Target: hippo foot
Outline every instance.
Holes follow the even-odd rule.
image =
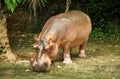
[[[84,54],[79,54],[78,57],[81,58],[85,58],[88,57]]]
[[[68,58],[64,59],[63,63],[66,64],[71,64],[72,62],[72,60]]]

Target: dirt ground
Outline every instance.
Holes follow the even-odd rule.
[[[24,34],[17,34],[17,36],[13,35],[14,36],[10,36],[10,44],[13,51],[18,57],[18,61],[12,63],[6,62],[0,62],[0,79],[74,79],[72,78],[77,79],[120,79],[120,39],[114,38],[90,38],[87,45],[86,49],[86,53],[87,57],[83,59],[84,58],[78,58],[78,48],[76,48],[72,51],[71,55],[73,62],[73,63],[68,65],[64,65],[62,62],[62,54],[61,50],[60,50],[53,63],[51,66],[51,70],[48,72],[44,73],[40,73],[32,71],[29,60],[33,56],[34,50],[32,47],[32,46],[34,42],[33,36],[36,34],[26,34],[22,33]]]

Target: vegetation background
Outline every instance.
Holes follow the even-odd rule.
[[[69,1],[70,5],[69,6],[69,10],[80,10],[88,14],[91,18],[92,22],[93,30],[91,34],[92,37],[120,37],[119,33],[120,29],[120,1],[118,0],[5,0],[1,0],[2,5],[4,12],[8,14],[8,9],[10,17],[8,17],[8,22],[10,21],[11,23],[11,18],[13,20],[17,20],[17,22],[16,23],[12,23],[7,27],[11,30],[13,30],[14,29],[27,32],[32,32],[37,33],[35,32],[40,32],[40,31],[47,19],[51,17],[51,16],[65,11],[66,7],[66,1]],[[22,20],[22,23],[18,23],[21,22]],[[13,24],[15,25],[10,25]],[[5,1],[5,5],[4,3]],[[7,6],[7,10],[6,8]],[[22,17],[23,16],[25,17]]]

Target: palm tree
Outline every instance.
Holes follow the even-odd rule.
[[[4,53],[3,55],[2,53],[2,57],[1,55],[2,59],[9,61],[13,61],[16,60],[16,56],[13,54],[9,44],[9,39],[8,38],[6,26],[7,26],[6,19],[6,18],[1,12],[0,15],[0,49],[3,51],[0,51]]]

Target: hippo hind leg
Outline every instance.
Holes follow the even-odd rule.
[[[70,58],[70,53],[72,49],[69,48],[70,43],[66,43],[66,44],[63,50],[64,51],[63,55],[64,53],[64,59],[63,63],[65,64],[69,64],[72,63],[71,56]]]
[[[87,57],[86,56],[85,51],[85,49],[87,42],[85,42],[81,44],[79,48],[79,53],[78,57],[83,58]]]

